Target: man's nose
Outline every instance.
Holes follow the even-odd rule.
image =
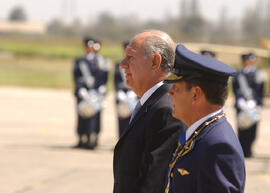
[[[120,68],[126,69],[127,67],[128,69],[128,63],[126,59],[123,59],[120,64]]]

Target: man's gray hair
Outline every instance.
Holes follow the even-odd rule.
[[[145,54],[147,57],[156,54],[160,54],[162,58],[161,65],[162,70],[165,72],[170,72],[173,67],[174,63],[175,53],[175,46],[173,42],[169,42],[160,37],[156,35],[151,35],[153,36],[146,37],[145,41],[144,39],[144,44],[143,46],[145,50]]]

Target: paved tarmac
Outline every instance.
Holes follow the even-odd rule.
[[[35,89],[12,87],[0,87],[0,193],[72,193],[76,192],[83,193],[112,193],[113,181],[112,168],[113,148],[117,140],[117,134],[115,113],[114,106],[114,96],[112,93],[107,96],[107,107],[102,114],[103,118],[102,132],[100,138],[100,144],[96,151],[72,149],[71,147],[76,143],[75,126],[75,116],[74,112],[75,108],[74,99],[70,90]],[[254,149],[255,157],[246,160],[247,179],[246,186],[246,193],[270,193],[270,100],[267,100]],[[235,126],[233,105],[233,100],[230,98],[225,106],[228,120]]]

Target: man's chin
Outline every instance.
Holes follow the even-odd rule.
[[[180,116],[176,114],[174,110],[172,112],[172,116],[176,119],[181,120]]]
[[[173,108],[172,112],[172,116],[175,118],[177,118],[175,113]]]

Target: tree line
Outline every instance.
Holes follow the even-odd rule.
[[[115,42],[123,41],[129,39],[135,34],[147,29],[159,29],[168,32],[174,39],[179,41],[219,43],[224,44],[258,46],[259,42],[259,38],[264,37],[270,39],[270,1],[264,0],[256,0],[256,7],[250,7],[245,10],[240,20],[229,18],[226,6],[222,7],[218,20],[216,22],[212,22],[203,17],[200,11],[200,0],[181,0],[179,6],[179,12],[178,16],[173,17],[169,15],[161,21],[150,20],[148,21],[139,21],[136,15],[128,15],[124,17],[116,17],[108,12],[104,12],[99,15],[97,20],[93,23],[89,21],[89,24],[82,24],[77,18],[71,23],[67,24],[60,19],[54,19],[49,22],[47,26],[47,34],[53,36],[85,36],[87,35],[97,37],[104,40]],[[10,12],[9,19],[11,21],[27,21],[27,15],[22,7],[16,7]]]

